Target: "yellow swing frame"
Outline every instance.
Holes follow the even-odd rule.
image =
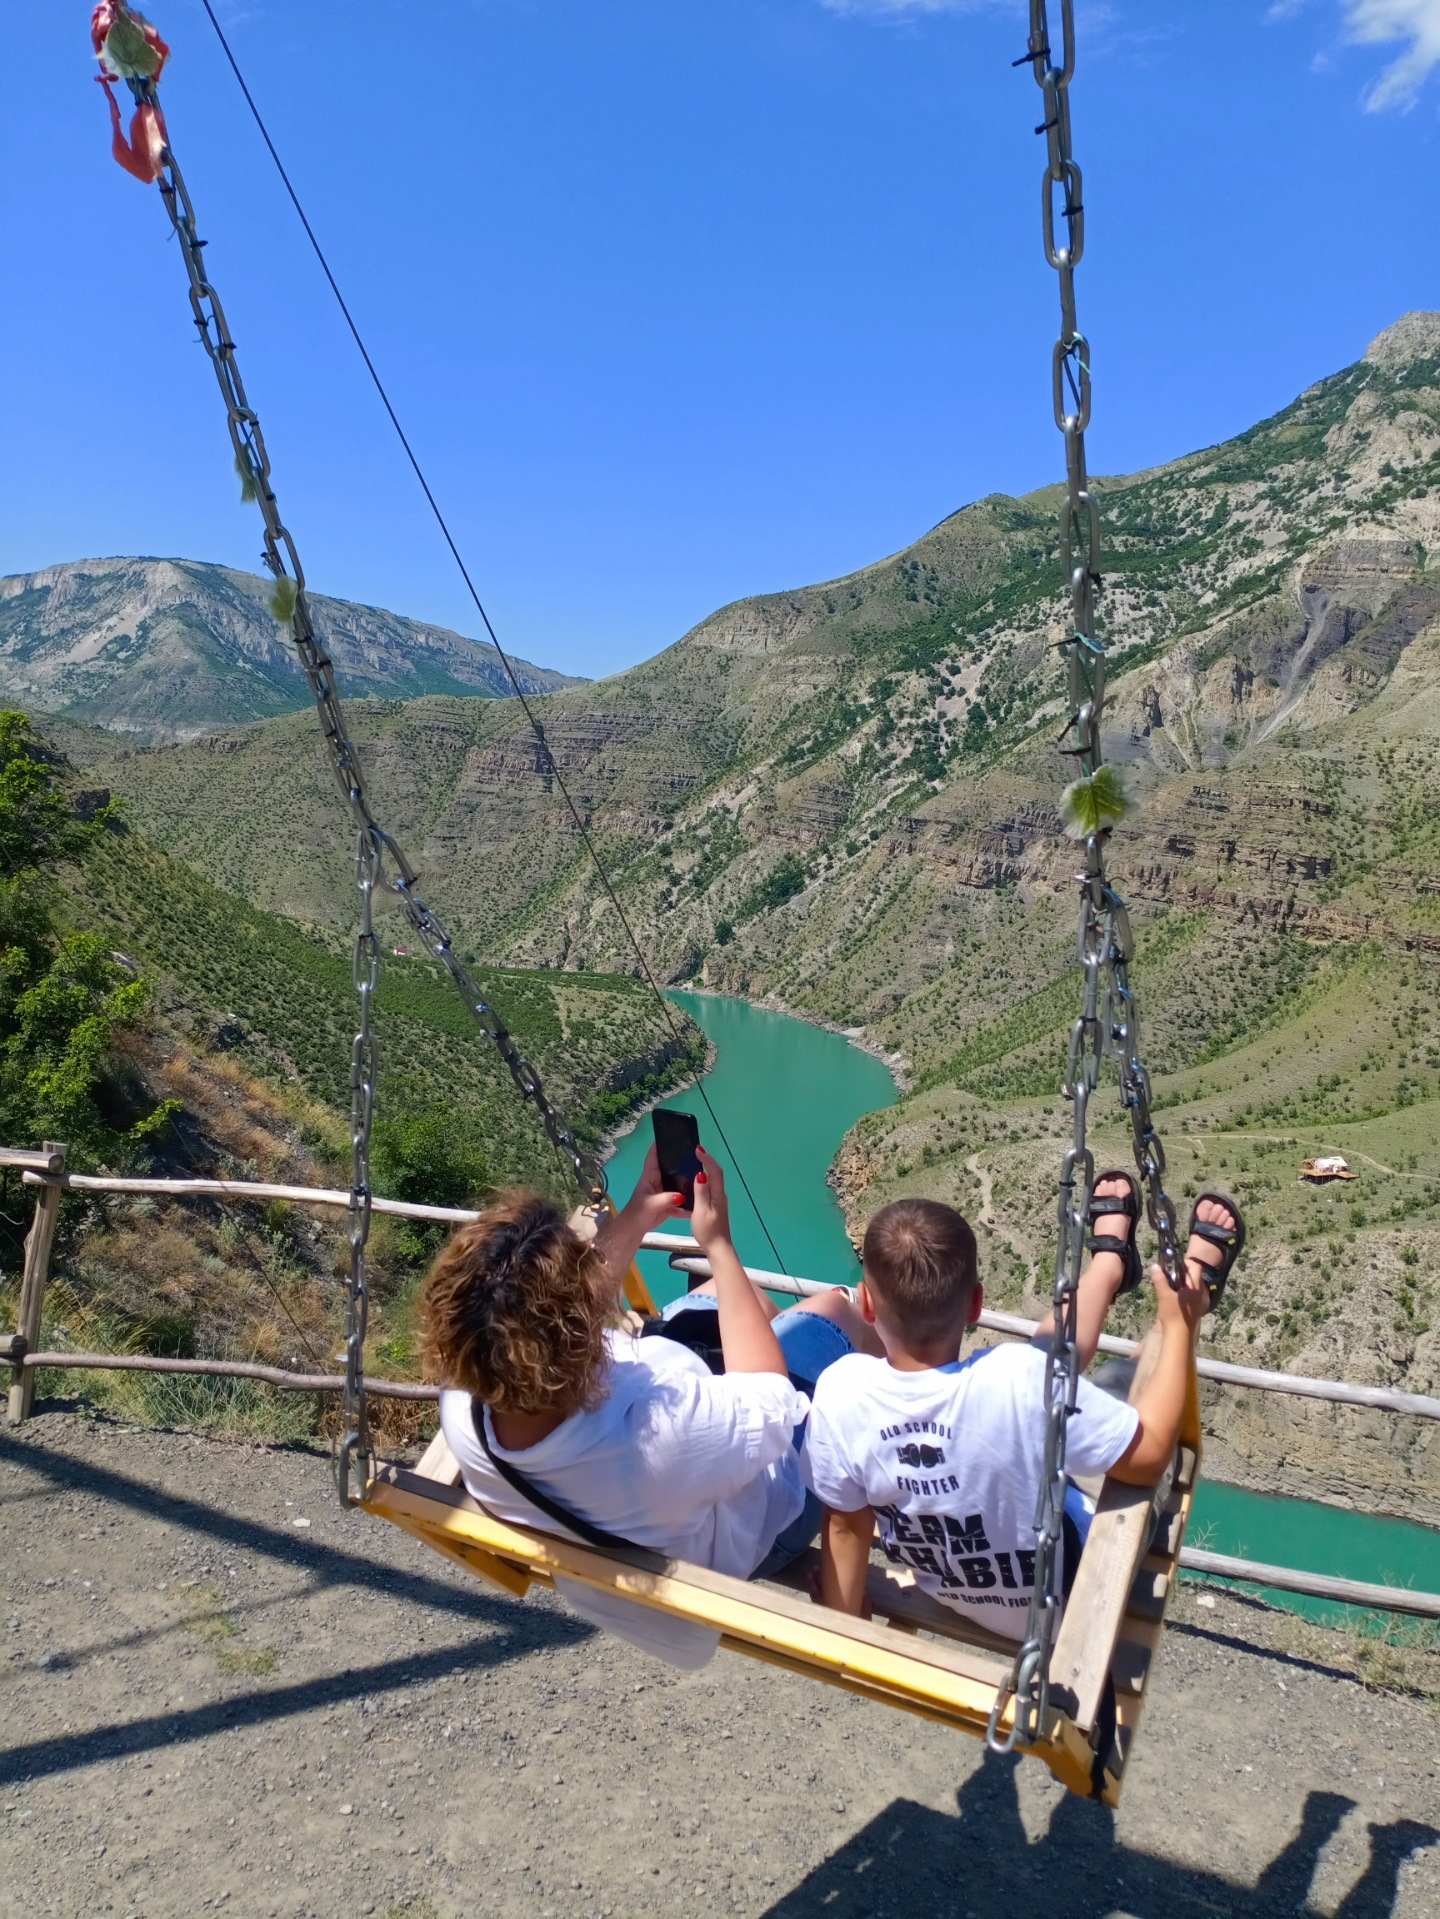
[[[519,1599],[534,1584],[553,1586],[556,1575],[718,1631],[723,1647],[984,1738],[994,1700],[1010,1671],[1014,1644],[972,1627],[916,1587],[910,1575],[873,1565],[867,1581],[872,1620],[849,1619],[812,1603],[804,1593],[809,1568],[803,1563],[785,1578],[792,1590],[736,1579],[655,1553],[604,1551],[545,1532],[498,1521],[462,1489],[459,1466],[439,1434],[414,1469],[382,1464],[359,1504],[466,1570]],[[1199,1475],[1202,1440],[1193,1348],[1187,1400],[1174,1467],[1154,1490],[1104,1480],[1096,1512],[1051,1658],[1051,1720],[1038,1743],[1018,1749],[1044,1762],[1067,1790],[1117,1806],[1143,1708]],[[1159,1347],[1154,1331],[1142,1346],[1132,1399]],[[1013,1724],[1013,1697],[999,1724],[1003,1732]]]

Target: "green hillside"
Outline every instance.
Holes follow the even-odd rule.
[[[65,1138],[72,1170],[334,1187],[349,1183],[349,1061],[356,1009],[349,952],[226,892],[151,846],[16,712],[0,712],[0,1109],[6,1145]],[[343,1214],[288,1201],[105,1195],[77,1188],[63,1197],[40,1338],[49,1347],[243,1358],[327,1371],[345,1318],[349,1253]],[[392,951],[382,964],[376,1011],[382,1066],[371,1166],[378,1194],[431,1204],[472,1205],[499,1186],[522,1182],[573,1202],[573,1169],[560,1162],[490,1043],[478,1033],[449,980],[425,958]],[[483,968],[479,979],[558,1106],[588,1145],[635,1106],[703,1065],[705,1045],[695,1025],[632,978]],[[56,1371],[39,1377],[41,1395],[78,1395],[127,1419],[206,1426],[268,1437],[313,1436],[324,1417],[311,1402],[279,1406],[246,1381]],[[414,1372],[418,1287],[445,1229],[377,1215],[369,1242],[370,1364],[385,1371]],[[26,1209],[0,1208],[0,1327],[17,1324]],[[376,1415],[391,1441],[415,1436],[426,1409],[385,1405]]]
[[[1145,1043],[1180,1190],[1228,1181],[1243,1189],[1254,1223],[1244,1286],[1215,1333],[1217,1351],[1323,1374],[1439,1388],[1440,1274],[1437,977],[1440,941],[1440,314],[1415,313],[1389,327],[1360,358],[1235,439],[1144,473],[1096,481],[1104,522],[1103,632],[1112,664],[1104,746],[1137,806],[1110,841],[1110,869],[1133,909]],[[631,672],[545,697],[545,735],[648,956],[666,978],[775,1001],[867,1034],[899,1062],[913,1090],[848,1140],[837,1173],[854,1224],[898,1190],[949,1193],[984,1214],[987,1284],[1008,1303],[1034,1305],[1047,1286],[1054,1179],[1067,1112],[1058,1096],[1066,1033],[1076,1004],[1074,851],[1055,809],[1073,768],[1058,747],[1064,706],[1057,644],[1069,631],[1051,486],[1020,499],[992,495],[952,515],[909,548],[842,580],[736,602]],[[631,965],[629,945],[514,703],[437,697],[357,702],[351,714],[379,814],[421,864],[434,903],[487,964],[583,971]],[[170,858],[266,911],[340,939],[353,911],[346,822],[311,719],[296,713],[161,750],[139,750],[78,726],[61,734],[88,779],[131,796],[135,825]],[[1440,1514],[1440,1479],[1414,1446],[1380,1472],[1381,1440],[1371,1434],[1367,1483]],[[1362,1447],[1303,1428],[1317,1487],[1352,1485]],[[1291,1440],[1231,1406],[1225,1444],[1246,1458],[1277,1457]],[[1358,1180],[1324,1190],[1300,1183],[1300,1159],[1322,1149],[1352,1156]],[[1129,1159],[1108,1093],[1096,1105],[1102,1152],[1118,1165]]]
[[[350,1047],[356,1008],[349,953],[230,895],[129,832],[105,837],[87,866],[75,916],[104,927],[141,969],[159,982],[164,1013],[208,1046],[232,1052],[265,1078],[297,1082],[315,1101],[348,1112]],[[477,977],[557,1104],[588,1144],[639,1100],[690,1069],[704,1051],[698,1030],[676,1010],[683,1045],[677,1049],[648,989],[632,978],[480,968]],[[478,1031],[447,977],[427,959],[386,953],[376,1003],[382,1054],[381,1109],[445,1104],[460,1111],[483,1137],[491,1177],[497,1184],[522,1179],[554,1184],[556,1160],[531,1107],[521,1101],[495,1049]]]

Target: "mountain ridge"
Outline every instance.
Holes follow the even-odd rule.
[[[268,611],[272,581],[219,564],[173,559],[123,557],[74,561],[0,579],[0,699],[154,742],[193,739],[230,724],[269,717],[309,705],[310,694],[288,632]],[[513,689],[494,649],[445,628],[322,594],[310,595],[315,627],[351,696],[414,697],[437,693],[509,697]],[[536,695],[581,683],[573,677],[511,658],[523,692]]]
[[[827,901],[874,904],[913,855],[951,892],[1055,884],[1070,860],[1053,806],[1069,765],[1046,741],[1061,709],[1056,643],[1067,631],[1054,551],[1058,485],[1017,500],[994,494],[948,517],[912,546],[838,581],[732,602],[629,672],[547,698],[546,739],[665,975],[781,996],[847,1025],[883,1015],[887,994],[860,980],[837,1001],[824,983],[850,964],[824,926]],[[1426,561],[1440,543],[1440,315],[1408,315],[1373,342],[1367,356],[1242,435],[1132,479],[1097,482],[1107,525],[1104,624],[1113,674],[1106,751],[1124,767],[1141,811],[1114,839],[1130,885],[1147,898],[1252,897],[1266,914],[1298,883],[1296,911],[1396,921],[1394,889],[1378,902],[1338,882],[1334,801],[1293,793],[1286,741],[1344,722],[1376,698],[1440,607],[1440,578]],[[433,697],[357,707],[355,721],[387,819],[420,853],[437,899],[489,954],[554,964],[631,965],[624,936],[585,865],[522,716],[512,707]],[[350,908],[339,815],[313,734],[299,716],[139,758],[108,756],[115,776],[175,850],[223,860],[237,892],[302,916],[342,921]],[[1246,788],[1242,810],[1254,836],[1225,855],[1235,825],[1182,786],[1190,774]],[[218,757],[232,761],[233,832],[202,794]],[[923,936],[900,969],[906,991],[928,963]]]

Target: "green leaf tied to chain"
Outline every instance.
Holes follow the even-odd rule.
[[[234,463],[236,473],[240,481],[242,503],[249,504],[256,501],[258,494],[255,477],[252,469],[242,456],[237,453]]]
[[[161,63],[158,51],[149,41],[144,32],[144,16],[122,12],[113,22],[103,44],[104,59],[111,71],[119,78],[145,80],[155,76]]]
[[[296,608],[298,594],[295,580],[288,575],[281,574],[276,579],[269,603],[269,608],[276,621],[283,625],[292,621]]]
[[[1133,810],[1133,804],[1126,794],[1120,773],[1109,764],[1100,766],[1092,776],[1075,781],[1063,792],[1060,802],[1060,816],[1066,832],[1073,838],[1085,839],[1113,827]]]

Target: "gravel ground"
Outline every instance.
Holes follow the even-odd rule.
[[[22,1429],[0,1431],[0,1632],[5,1654],[0,1776],[0,1915],[383,1915],[387,1919],[581,1919],[638,1914],[892,1915],[1008,1919],[1029,1906],[1069,1919],[1178,1919],[1275,1913],[1431,1919],[1440,1911],[1440,1796],[1431,1705],[1365,1689],[1346,1668],[1343,1638],[1311,1631],[1244,1599],[1185,1590],[1178,1599],[1119,1814],[1065,1796],[1041,1767],[993,1759],[966,1737],[723,1652],[702,1674],[680,1675],[596,1634],[543,1592],[518,1603],[490,1592],[381,1522],[339,1508],[320,1456],[127,1429],[53,1407]]]

